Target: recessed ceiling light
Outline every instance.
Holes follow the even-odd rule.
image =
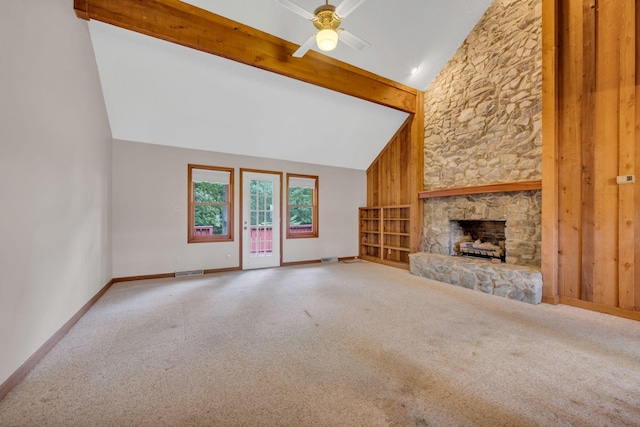
[[[417,73],[419,69],[418,67],[415,67],[411,69],[410,74],[413,75]]]

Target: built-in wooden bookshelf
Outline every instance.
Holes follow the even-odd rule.
[[[410,205],[399,205],[397,206],[365,207],[359,208],[359,255],[362,259],[386,264],[404,268],[408,268],[409,264],[410,242],[410,216],[411,210]]]

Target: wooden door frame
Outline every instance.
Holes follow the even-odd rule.
[[[279,221],[280,225],[279,230],[279,266],[282,266],[283,255],[282,218],[283,199],[282,195],[283,177],[283,172],[279,171],[245,168],[239,168],[240,180],[240,187],[239,192],[240,196],[239,205],[239,224],[241,228],[241,236],[239,240],[239,266],[240,270],[244,270],[243,265],[243,253],[244,235],[242,227],[243,227],[244,205],[244,172],[270,174],[279,176],[280,180],[279,192],[280,196],[280,210]]]

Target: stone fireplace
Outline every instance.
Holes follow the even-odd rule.
[[[541,301],[542,294],[541,257],[541,190],[462,195],[424,199],[425,222],[423,252],[410,255],[410,273],[439,281],[521,301],[537,304]],[[466,234],[471,234],[467,240],[486,240],[497,246],[504,245],[504,258],[497,264],[485,259],[463,257],[457,256],[456,243]]]
[[[452,226],[451,221],[484,221],[496,221],[504,224],[504,243],[506,255],[504,261],[509,264],[534,266],[541,267],[541,191],[519,191],[506,193],[492,193],[445,197],[425,199],[424,204],[424,237],[423,252],[450,255],[456,255],[453,239],[460,233],[456,225]]]

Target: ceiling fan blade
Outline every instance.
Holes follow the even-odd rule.
[[[306,19],[313,21],[317,19],[315,15],[302,7],[295,3],[290,0],[274,0],[275,2]]]
[[[338,32],[339,36],[339,40],[343,42],[349,46],[357,50],[363,51],[372,44],[351,33],[343,29],[339,29]]]
[[[314,44],[316,40],[315,39],[315,34],[305,41],[295,52],[294,52],[292,56],[298,58],[300,58],[304,56],[308,50],[312,49],[311,48]]]
[[[367,0],[344,0],[341,4],[336,7],[335,12],[341,19],[343,19],[352,12],[363,3]]]

